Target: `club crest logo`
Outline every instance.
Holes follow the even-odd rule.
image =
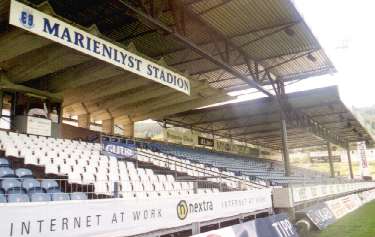
[[[27,10],[23,10],[20,15],[20,17],[19,19],[21,24],[25,27],[29,29],[33,28],[34,26],[34,18],[33,14],[29,11]]]

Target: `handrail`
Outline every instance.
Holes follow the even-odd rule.
[[[157,154],[153,154],[143,151],[137,149],[137,152],[140,153],[148,158],[155,159],[161,161],[168,160],[170,163],[179,164],[179,168],[180,167],[186,168],[191,170],[195,170],[193,168],[196,170],[198,169],[201,173],[207,174],[207,170],[198,166],[193,165],[191,164],[187,164],[180,161],[178,161],[172,160],[167,157],[161,157],[161,156]],[[236,180],[245,183],[246,185],[251,186],[257,188],[263,188],[268,186],[260,184],[243,179],[242,179],[236,176],[232,176],[224,174],[214,171],[209,171],[212,173],[218,174],[218,177],[230,180],[231,181]],[[176,156],[179,159],[183,159],[183,158]],[[194,167],[189,169],[188,166],[192,167]],[[165,160],[160,160],[163,159]]]

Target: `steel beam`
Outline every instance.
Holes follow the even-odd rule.
[[[264,68],[263,70],[259,71],[259,74],[271,71],[271,69],[278,67],[295,60],[306,56],[316,51],[316,49],[311,49],[313,50],[304,51],[300,54],[288,59],[284,60],[280,62],[269,66]],[[217,82],[215,83],[219,82],[231,80],[233,80],[233,78],[231,77],[229,78],[227,78],[212,82],[211,83],[211,84]],[[207,71],[203,72],[199,72],[199,74],[204,73],[210,72],[211,71]],[[241,64],[237,65],[234,65],[237,67],[243,65]]]
[[[124,5],[131,11],[148,21],[157,27],[161,29],[171,35],[176,39],[187,46],[200,55],[219,67],[227,71],[231,74],[239,78],[253,87],[257,89],[261,92],[270,97],[273,97],[273,95],[262,87],[262,86],[241,73],[230,65],[227,64],[211,55],[187,38],[178,33],[171,29],[163,23],[149,15],[146,14],[125,1],[121,0],[119,1]],[[237,47],[232,45],[230,46],[235,48]]]
[[[281,128],[282,146],[282,150],[284,165],[284,172],[286,177],[290,176],[291,173],[290,168],[289,152],[288,143],[288,139],[286,122],[286,118],[282,115],[281,120]]]
[[[347,143],[346,151],[347,151],[348,166],[349,170],[350,178],[353,179],[354,179],[352,164],[351,160],[350,145],[351,144]]]
[[[328,158],[330,171],[330,175],[333,179],[335,176],[334,167],[332,157],[331,143],[329,142],[327,142]]]

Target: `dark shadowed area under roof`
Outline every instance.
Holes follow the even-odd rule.
[[[95,24],[102,34],[125,45],[133,42],[140,52],[157,59],[163,57],[167,64],[183,71],[187,71],[202,80],[208,80],[213,87],[230,90],[247,88],[247,84],[199,55],[163,31],[158,29],[128,10],[122,2],[131,4],[157,19],[205,50],[216,58],[221,60],[229,57],[228,63],[239,71],[251,78],[251,74],[247,67],[247,60],[253,60],[260,65],[260,72],[268,71],[278,78],[286,81],[293,80],[334,72],[334,68],[309,28],[290,0],[199,0],[182,0],[170,1],[158,0],[130,1],[112,0],[108,1],[98,0],[63,0],[50,0],[49,2],[57,14],[87,28]],[[42,0],[29,0],[34,4],[41,4]]]
[[[181,113],[164,118],[167,122],[176,126],[180,126],[197,130],[202,132],[213,133],[217,136],[230,137],[251,143],[275,149],[280,149],[281,143],[280,111],[277,102],[269,98],[261,98],[261,99],[201,109],[197,109]],[[291,93],[287,95],[288,102],[295,110],[300,111],[307,115],[309,119],[315,123],[314,126],[307,127],[299,124],[297,120],[290,118],[287,121],[288,133],[288,147],[295,148],[325,145],[327,135],[324,131],[329,132],[331,136],[338,136],[343,142],[367,141],[369,145],[373,145],[374,142],[370,135],[340,99],[337,86],[333,86],[300,92]],[[318,130],[316,126],[320,127]]]
[[[0,68],[11,82],[50,92],[62,94],[64,101],[64,116],[71,116],[89,113],[94,120],[114,118],[120,123],[143,120],[148,118],[159,119],[168,115],[232,99],[224,93],[230,91],[239,90],[269,83],[268,74],[271,78],[285,81],[298,80],[335,71],[334,67],[307,25],[290,0],[158,0],[48,0],[21,0],[27,4],[79,26],[125,46],[132,43],[139,53],[166,64],[189,75],[192,82],[192,95],[187,96],[150,81],[127,72],[37,36],[29,34],[8,24],[9,8],[10,0],[1,0],[0,5],[0,47]],[[172,31],[164,29],[151,21],[159,22]],[[181,37],[187,41],[181,41]]]

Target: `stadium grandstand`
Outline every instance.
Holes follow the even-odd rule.
[[[335,220],[375,198],[375,184],[368,173],[359,179],[354,178],[350,156],[354,143],[365,152],[366,146],[374,146],[374,139],[341,101],[336,86],[286,94],[285,87],[291,83],[334,72],[335,68],[291,0],[174,0],[114,0],[108,1],[0,0],[0,215],[0,236],[165,236],[242,236],[276,237],[299,236],[297,229],[311,224],[320,229],[323,221],[318,221],[321,209],[332,214],[324,223]],[[166,126],[182,127],[211,137],[199,137],[198,147],[134,137],[135,123],[149,119],[157,121]],[[289,148],[327,146],[330,173],[318,172],[289,165]],[[331,144],[347,149],[349,177],[336,176],[332,159]],[[219,138],[245,143],[246,155],[213,150]],[[234,98],[230,92],[251,89],[266,96],[257,100],[226,104]],[[273,160],[260,157],[261,149],[280,155],[283,159]],[[77,126],[68,125],[65,121],[76,122]],[[123,134],[114,134],[118,128]]]

